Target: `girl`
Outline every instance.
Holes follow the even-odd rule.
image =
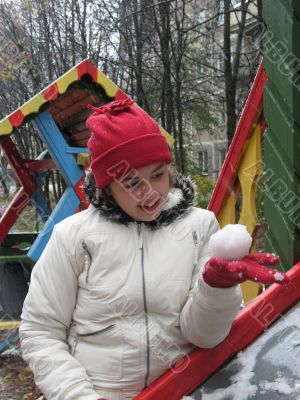
[[[208,239],[220,228],[213,213],[194,207],[194,187],[190,179],[180,175],[174,177],[169,167],[172,159],[165,139],[156,123],[130,100],[112,102],[95,110],[87,122],[92,134],[88,144],[90,150],[92,175],[87,182],[86,189],[91,204],[88,209],[70,217],[55,226],[50,240],[33,271],[29,292],[24,304],[20,334],[23,356],[34,372],[36,383],[48,400],[96,400],[102,397],[111,400],[131,399],[187,354],[180,368],[187,366],[189,353],[196,346],[206,348],[214,347],[226,337],[241,304],[241,296],[238,284],[248,277],[247,263],[230,263],[216,259],[209,261]],[[267,269],[252,262],[252,268]]]

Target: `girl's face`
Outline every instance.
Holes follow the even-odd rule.
[[[167,165],[163,163],[157,163],[149,165],[130,171],[127,175],[111,183],[108,188],[108,192],[112,196],[119,207],[135,220],[140,221],[151,221],[155,219],[159,216],[168,194],[170,187],[169,171]]]

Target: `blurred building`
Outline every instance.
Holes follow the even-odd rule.
[[[202,96],[204,91],[207,102],[210,106],[209,110],[211,122],[207,123],[201,120],[189,121],[188,129],[192,138],[189,153],[195,168],[199,174],[216,180],[218,176],[227,153],[228,145],[226,130],[226,120],[225,99],[223,35],[224,25],[224,0],[195,0],[189,11],[195,15],[195,22],[198,26],[198,39],[195,46],[199,54],[198,61],[195,65],[195,75],[199,85],[199,90]],[[260,58],[260,39],[263,28],[261,23],[257,17],[258,11],[257,2],[251,1],[249,3],[240,55],[240,64],[237,82],[237,114],[240,115],[250,89]],[[241,1],[231,0],[230,27],[231,35],[231,62],[234,60],[241,16]]]

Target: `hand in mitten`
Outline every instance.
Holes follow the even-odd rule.
[[[279,264],[279,257],[268,253],[260,253],[255,255],[249,255],[239,260],[235,260],[231,261],[214,257],[211,258],[205,265],[203,273],[203,279],[209,286],[221,288],[228,288],[243,282],[249,280],[264,284],[281,283],[287,283],[288,279],[285,274],[273,269],[267,268],[267,266],[273,266]]]
[[[223,229],[212,235],[209,244],[210,251],[213,256],[204,266],[203,275],[203,280],[212,287],[227,288],[243,282],[249,280],[264,284],[271,284],[275,282],[280,283],[284,283],[288,281],[286,275],[275,270],[267,268],[267,266],[276,266],[279,262],[279,257],[268,253],[262,253],[254,255],[247,255],[251,245],[252,239],[245,226],[237,224],[235,225],[226,225]]]

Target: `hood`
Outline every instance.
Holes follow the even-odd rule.
[[[143,223],[153,229],[168,225],[176,220],[181,218],[190,211],[191,207],[195,206],[195,185],[191,179],[191,178],[178,173],[176,177],[174,186],[170,190],[165,204],[160,214],[156,220]],[[110,201],[101,189],[96,188],[94,178],[92,173],[88,173],[85,183],[83,187],[89,202],[103,215],[109,220],[116,223],[127,225],[132,222],[136,222],[132,217],[127,214],[114,202]]]

